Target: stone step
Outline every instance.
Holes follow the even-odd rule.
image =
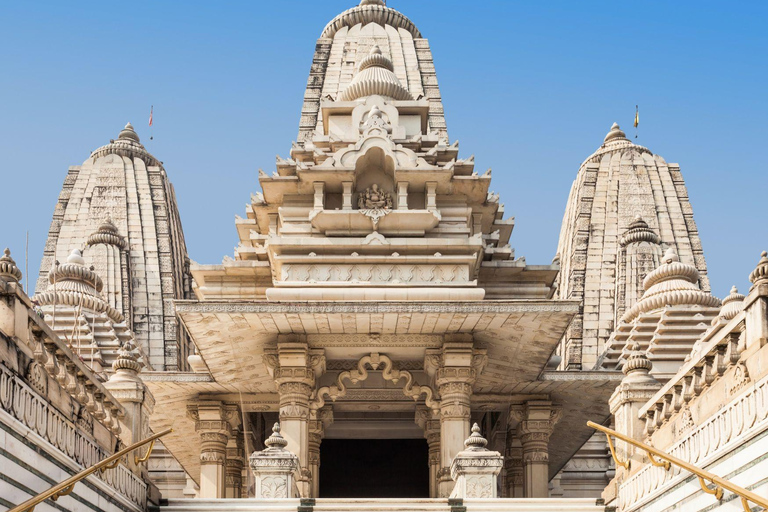
[[[420,499],[398,498],[376,499],[342,499],[322,498],[316,500],[312,512],[450,512],[451,508],[447,499]],[[598,505],[594,499],[561,499],[557,498],[535,499],[468,499],[462,502],[468,512],[604,512],[604,506]],[[171,499],[167,504],[160,507],[159,512],[215,512],[219,511],[254,512],[296,512],[300,504],[299,499],[219,499],[215,500],[201,499]]]

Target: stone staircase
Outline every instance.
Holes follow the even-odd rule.
[[[556,498],[544,499],[475,499],[457,500],[437,499],[353,499],[321,499],[312,500],[286,499],[220,499],[216,500],[198,499],[170,499],[155,512],[604,512],[605,508],[593,499],[560,499]]]

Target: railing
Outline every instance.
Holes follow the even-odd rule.
[[[588,421],[587,425],[606,434],[610,451],[617,465],[629,470],[632,460],[621,461],[616,454],[611,435],[646,452],[651,463],[655,466],[669,470],[673,464],[697,476],[700,486],[705,493],[714,495],[716,499],[721,500],[725,489],[741,497],[741,503],[745,512],[752,512],[748,502],[752,502],[768,510],[768,499],[762,497],[729,481],[664,452],[640,442],[604,426]],[[707,481],[711,482],[715,487],[711,488],[707,485]],[[654,456],[663,460],[655,460]]]
[[[132,451],[137,449],[147,444],[150,445],[145,455],[140,457],[134,456],[134,464],[139,464],[147,461],[157,439],[166,435],[172,431],[172,429],[167,429],[134,444],[91,466],[62,482],[20,504],[7,512],[32,512],[37,505],[50,497],[55,502],[59,497],[69,495],[73,490],[77,483],[96,471],[110,469],[117,467],[121,458]]]

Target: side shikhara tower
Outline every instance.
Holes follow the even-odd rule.
[[[186,367],[187,343],[174,315],[172,300],[188,298],[190,287],[189,262],[174,190],[161,162],[151,155],[141,143],[138,135],[129,122],[119,134],[118,138],[94,151],[82,165],[70,168],[57,202],[42,259],[37,287],[38,293],[49,288],[49,273],[57,262],[64,263],[73,250],[83,250],[84,261],[104,280],[103,294],[109,305],[125,317],[127,327],[133,331],[136,342],[147,356],[153,370],[178,370]]]
[[[582,309],[569,327],[560,349],[565,369],[592,369],[604,350],[607,342],[622,316],[643,294],[643,278],[662,263],[662,254],[668,248],[675,249],[681,263],[693,265],[698,272],[701,291],[710,292],[707,268],[688,193],[678,164],[669,163],[646,148],[632,143],[615,123],[600,148],[581,165],[571,190],[563,220],[556,259],[561,267],[558,283],[558,296],[562,299],[576,299],[582,301]]]

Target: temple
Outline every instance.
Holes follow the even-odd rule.
[[[10,508],[133,443],[172,428],[142,456],[138,452],[92,474],[52,502],[39,503],[39,511],[202,512],[232,510],[282,512],[399,511],[442,512],[734,510],[723,483],[670,467],[633,440],[713,471],[765,496],[768,487],[768,254],[761,254],[745,296],[734,287],[722,301],[711,294],[703,250],[680,167],[629,140],[616,123],[578,170],[566,205],[557,252],[551,264],[529,265],[509,244],[515,223],[491,188],[491,171],[479,172],[450,140],[430,45],[412,21],[382,0],[363,0],[328,23],[317,42],[301,110],[298,137],[270,174],[261,170],[244,215],[235,218],[236,251],[218,264],[200,264],[189,260],[173,187],[163,163],[147,151],[130,123],[79,166],[70,167],[55,209],[34,296],[22,284],[22,274],[8,249],[0,259],[0,506]],[[624,438],[610,443],[594,426],[611,427]]]

